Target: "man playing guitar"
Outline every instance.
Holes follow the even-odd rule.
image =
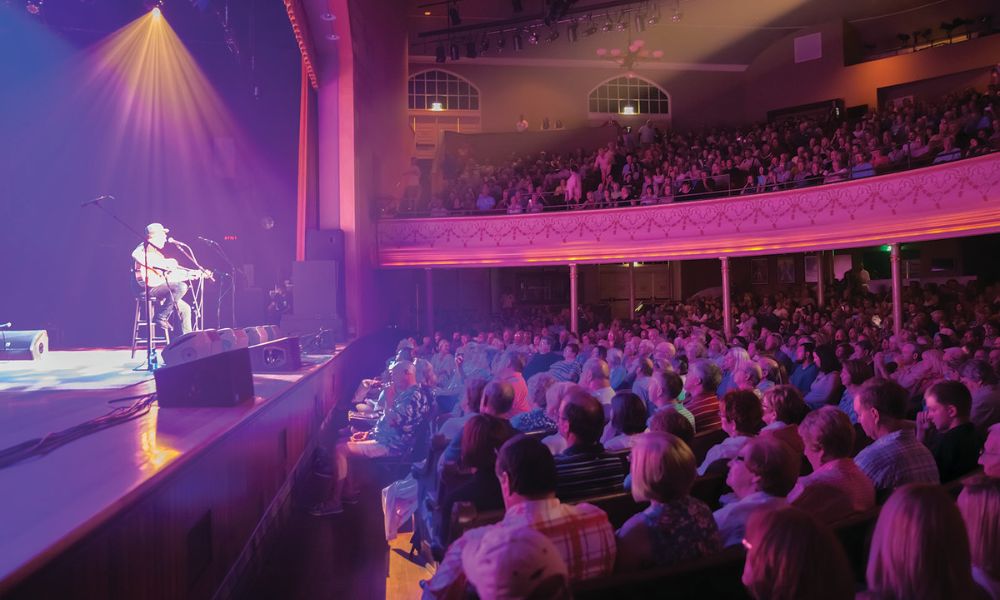
[[[143,287],[144,279],[148,282],[150,298],[162,302],[158,304],[154,317],[157,324],[167,330],[173,329],[168,322],[176,305],[181,325],[182,334],[192,331],[191,316],[191,306],[182,298],[188,291],[188,281],[194,278],[205,277],[205,272],[181,267],[176,260],[165,256],[162,251],[169,240],[167,236],[169,230],[159,223],[151,223],[146,228],[147,241],[136,247],[132,253],[135,277],[139,285]]]

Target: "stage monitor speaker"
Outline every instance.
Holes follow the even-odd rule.
[[[225,349],[223,339],[217,330],[192,331],[172,340],[169,345],[162,350],[161,355],[165,365],[173,366],[197,360],[221,352]]]
[[[6,331],[0,330],[0,360],[38,360],[48,352],[48,336],[46,330]]]
[[[163,367],[155,371],[157,399],[160,407],[206,407],[233,406],[254,400],[254,391],[249,348],[242,348],[216,354],[203,358],[174,366]]]
[[[249,348],[253,372],[284,372],[297,371],[302,367],[300,341],[298,337],[285,337],[257,345]]]

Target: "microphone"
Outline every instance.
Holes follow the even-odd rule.
[[[104,200],[114,200],[115,198],[110,195],[101,195],[88,201],[86,201],[81,204],[81,207],[85,207],[91,205],[96,204]]]
[[[196,236],[199,240],[204,242],[210,244],[218,246],[218,242],[215,241],[211,239],[201,236]]]
[[[179,246],[187,247],[187,244],[184,243],[174,238],[168,236],[167,241],[168,243]]]
[[[0,329],[7,329],[12,327],[12,322],[8,322],[0,324]]]

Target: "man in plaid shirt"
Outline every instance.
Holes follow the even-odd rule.
[[[548,449],[538,440],[520,434],[501,446],[497,459],[496,470],[500,482],[506,510],[504,518],[497,524],[468,531],[451,545],[432,579],[422,582],[425,598],[444,598],[463,597],[466,581],[461,564],[462,549],[471,544],[477,544],[483,535],[495,528],[509,528],[530,527],[545,535],[559,551],[568,568],[570,580],[583,580],[609,575],[614,567],[616,552],[614,532],[605,513],[596,507],[585,503],[573,505],[563,504],[555,497],[556,472],[554,459]]]

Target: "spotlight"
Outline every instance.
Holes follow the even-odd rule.
[[[160,19],[162,15],[161,10],[159,7],[154,7],[151,12],[153,18],[156,19]]]
[[[536,30],[532,30],[529,34],[529,43],[532,45],[537,45],[539,42],[539,36]]]
[[[450,56],[451,60],[456,61],[460,60],[460,49],[458,45],[453,43],[450,47]]]
[[[575,19],[567,28],[567,38],[570,43],[576,42],[578,38],[578,30],[579,24]]]
[[[440,44],[436,47],[435,54],[435,59],[437,63],[442,63],[446,62],[446,50],[444,45]]]
[[[469,58],[476,58],[478,55],[477,45],[474,41],[470,41],[466,43],[466,56]]]
[[[588,15],[587,20],[587,26],[585,30],[584,28],[583,34],[586,38],[596,33],[598,29],[594,23],[592,15]]]
[[[457,6],[454,4],[450,4],[447,10],[450,26],[454,27],[461,24],[461,20],[459,12]]]
[[[523,40],[522,36],[520,32],[516,32],[513,36],[513,47],[515,51],[521,51],[523,48]]]
[[[43,0],[28,0],[25,6],[26,11],[30,14],[38,16],[41,12],[43,3]]]
[[[553,27],[550,32],[546,39],[547,42],[551,43],[558,39],[560,35],[557,28]]]
[[[627,23],[626,18],[624,11],[623,11],[620,16],[617,23],[616,22],[615,28],[617,31],[622,32],[626,31],[627,27]]]
[[[647,20],[647,23],[651,25],[657,25],[661,19],[661,14],[659,6],[657,5],[654,12],[651,14]]]
[[[675,10],[671,18],[671,20],[674,24],[678,23],[682,20],[683,16],[679,9],[675,9]]]

